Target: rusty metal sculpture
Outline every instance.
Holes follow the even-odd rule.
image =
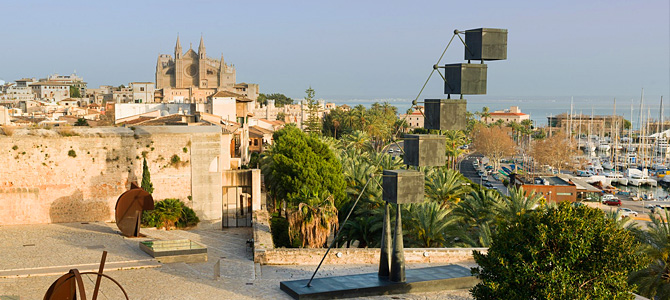
[[[135,183],[131,183],[131,189],[123,193],[118,200],[115,207],[115,217],[117,226],[124,236],[133,237],[139,237],[141,220],[143,210],[154,210],[154,202],[151,194],[145,191]]]
[[[79,291],[79,300],[87,300],[82,277],[81,275],[93,274],[97,275],[97,277],[93,294],[92,299],[96,300],[99,292],[102,276],[110,280],[117,285],[124,295],[125,299],[129,299],[128,295],[118,281],[103,273],[107,252],[104,250],[98,272],[84,272],[80,273],[78,269],[72,269],[66,274],[58,278],[49,288],[44,296],[44,300],[76,300],[77,296],[77,291]]]

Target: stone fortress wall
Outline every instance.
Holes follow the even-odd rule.
[[[154,188],[153,199],[179,198],[194,209],[204,222],[221,220],[221,173],[218,164],[221,147],[221,129],[215,126],[173,127],[146,127],[132,128],[105,128],[67,129],[63,134],[53,130],[37,129],[18,129],[10,136],[0,135],[0,225],[105,221],[114,221],[114,205],[119,196],[128,189],[132,180],[141,183],[143,156],[146,156]],[[179,163],[170,159],[175,155],[179,157]]]

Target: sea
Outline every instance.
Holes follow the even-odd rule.
[[[614,98],[598,97],[559,97],[509,98],[497,99],[488,97],[484,98],[472,97],[467,100],[467,110],[473,113],[481,110],[486,106],[492,111],[508,109],[512,106],[518,106],[522,113],[529,114],[536,127],[546,126],[548,117],[570,112],[572,100],[573,115],[583,114],[588,116],[592,115],[612,115],[614,107]],[[368,107],[376,102],[386,102],[398,108],[398,113],[403,115],[410,107],[413,99],[391,98],[381,98],[379,99],[324,99],[328,102],[332,102],[338,105],[346,104],[350,106],[361,104]],[[640,109],[640,96],[636,98],[616,99],[616,114],[632,122],[633,129],[639,129]],[[660,97],[649,98],[645,96],[642,119],[660,120]],[[664,120],[670,120],[670,101],[664,96]],[[633,110],[631,119],[631,103]]]

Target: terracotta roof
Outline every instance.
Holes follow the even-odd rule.
[[[259,132],[263,134],[270,134],[274,132],[272,131],[255,125],[250,127],[250,130],[254,130]]]
[[[45,81],[47,82],[35,82],[30,85],[46,85],[63,86],[69,86],[70,84],[63,83],[50,81]]]
[[[186,124],[186,122],[182,122],[182,117],[185,115],[179,114],[173,114],[171,115],[165,116],[157,118],[140,123],[136,124],[139,125],[143,125],[147,126],[152,125],[167,125],[182,124]]]
[[[145,121],[151,120],[155,118],[149,117],[138,117],[138,118],[122,122],[116,123],[119,125],[123,124],[128,125],[132,125],[144,122]]]
[[[227,91],[220,91],[211,96],[212,98],[217,97],[231,97],[236,99],[236,101],[243,102],[249,102],[254,101],[250,99],[245,97],[245,96],[235,93]]]
[[[520,116],[526,115],[528,114],[520,113],[502,112],[494,112],[489,114],[492,116],[502,116],[506,115],[511,116],[511,115]]]

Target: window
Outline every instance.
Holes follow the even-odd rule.
[[[254,139],[254,146],[258,146],[258,139]]]
[[[140,87],[140,91],[145,91],[144,87]]]

